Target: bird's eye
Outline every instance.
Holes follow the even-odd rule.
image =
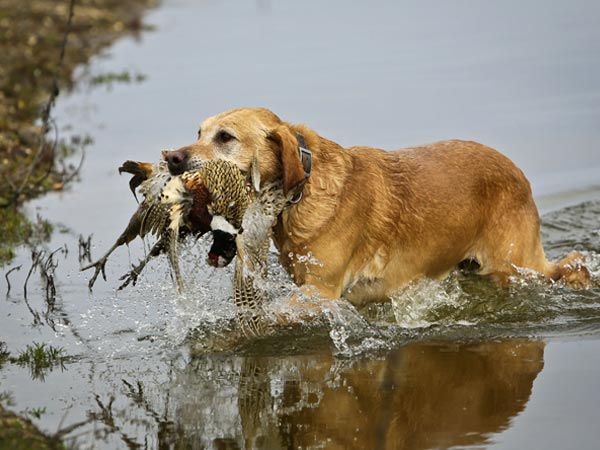
[[[234,139],[235,139],[232,135],[225,131],[220,131],[216,136],[216,140],[220,143],[226,143]]]

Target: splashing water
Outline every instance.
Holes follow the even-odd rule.
[[[461,290],[457,282],[457,278],[453,276],[441,282],[429,279],[425,279],[412,283],[408,286],[392,296],[391,301],[392,308],[396,323],[401,327],[412,329],[413,328],[425,328],[433,325],[437,323],[439,318],[436,318],[436,311],[447,308],[452,309],[460,308],[461,304],[466,300],[461,294]]]
[[[425,337],[486,336],[546,336],[561,333],[597,333],[600,329],[600,292],[598,288],[582,291],[569,289],[559,283],[547,284],[525,278],[518,279],[507,289],[498,288],[488,280],[476,277],[465,277],[457,273],[441,281],[425,279],[413,283],[394,294],[388,304],[370,305],[359,312],[349,303],[342,300],[323,306],[321,299],[308,297],[298,289],[278,262],[278,255],[271,249],[267,263],[269,278],[260,282],[270,297],[265,311],[274,325],[281,316],[286,316],[288,325],[279,327],[269,336],[253,340],[243,339],[236,328],[235,310],[231,296],[233,266],[218,270],[206,266],[205,259],[211,239],[207,236],[196,241],[191,238],[183,245],[181,260],[186,289],[184,294],[178,295],[168,274],[168,265],[165,259],[153,269],[163,274],[163,281],[141,282],[136,289],[123,295],[128,303],[133,301],[142,312],[133,319],[127,314],[131,306],[124,308],[122,298],[114,297],[109,309],[104,305],[90,311],[89,317],[83,317],[89,327],[103,327],[103,321],[112,320],[117,316],[121,332],[134,329],[140,340],[149,340],[169,351],[188,341],[194,354],[235,349],[248,354],[269,351],[292,352],[318,347],[328,342],[335,355],[342,358],[380,352],[408,341]],[[600,249],[594,234],[599,231],[592,228],[600,202],[591,202],[562,210],[545,217],[543,231],[550,258],[557,258],[578,246],[594,278],[600,279]],[[116,355],[129,353],[127,347],[115,344],[110,353]],[[308,253],[300,263],[316,263]],[[300,301],[292,306],[288,301],[292,295]],[[92,330],[90,336],[103,334]]]

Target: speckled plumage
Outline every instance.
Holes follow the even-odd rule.
[[[273,183],[266,186],[259,191],[246,210],[242,222],[243,231],[236,239],[237,254],[234,273],[233,294],[237,318],[243,333],[247,336],[255,336],[263,334],[265,330],[263,306],[266,298],[266,294],[264,286],[265,268],[267,259],[272,228],[276,222],[278,216],[285,206],[287,200],[283,193],[281,183]]]
[[[208,207],[209,213],[213,216],[219,216],[223,217],[235,228],[239,230],[242,225],[242,220],[249,202],[248,192],[246,188],[246,178],[235,164],[224,160],[214,160],[206,162],[199,170],[193,172],[187,172],[181,175],[187,189],[193,190],[196,183],[200,181],[212,195]]]
[[[133,174],[130,186],[133,192],[138,188],[143,197],[126,228],[106,254],[97,261],[81,268],[85,270],[95,267],[95,272],[89,282],[90,290],[101,272],[105,280],[105,265],[109,256],[117,247],[130,242],[138,236],[142,238],[149,234],[159,237],[148,256],[123,277],[124,282],[120,288],[136,280],[150,258],[164,252],[168,255],[180,292],[183,288],[178,261],[179,257],[178,244],[181,233],[203,233],[211,230],[211,220],[213,215],[220,215],[225,222],[231,222],[234,227],[240,229],[243,215],[248,203],[248,194],[245,188],[246,178],[234,164],[221,160],[206,161],[179,176],[170,175],[166,162],[162,161],[156,164],[126,161],[118,170]]]
[[[246,186],[246,178],[236,165],[224,160],[213,160],[205,162],[198,170],[185,172],[180,176],[174,177],[167,183],[161,193],[161,204],[169,206],[169,223],[164,232],[167,242],[168,254],[179,290],[183,291],[183,281],[180,273],[178,261],[178,238],[180,229],[184,226],[189,227],[194,218],[191,214],[194,210],[195,193],[200,190],[207,190],[209,194],[207,206],[208,212],[213,218],[220,217],[237,231],[241,230],[243,217],[249,202],[249,196]]]
[[[280,182],[272,183],[265,186],[251,196],[248,191],[246,178],[234,164],[221,160],[213,160],[205,163],[200,169],[182,174],[180,179],[174,178],[165,187],[162,192],[163,202],[171,205],[169,229],[174,233],[189,220],[193,205],[194,194],[198,189],[205,188],[211,193],[207,209],[213,217],[223,217],[234,230],[237,253],[234,272],[233,289],[233,298],[236,309],[236,316],[242,332],[247,336],[257,336],[265,333],[264,312],[263,308],[266,297],[264,285],[265,269],[272,228],[287,202]],[[178,285],[183,283],[179,274],[177,260],[177,242],[169,239],[171,265],[174,269]]]

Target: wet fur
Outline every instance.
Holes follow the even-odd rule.
[[[539,216],[528,182],[523,173],[507,158],[495,150],[475,142],[452,140],[396,151],[387,151],[366,147],[345,148],[321,136],[306,126],[285,123],[267,109],[237,109],[209,118],[202,124],[199,139],[194,143],[177,151],[191,160],[222,158],[235,162],[242,170],[249,171],[254,158],[258,161],[262,183],[281,179],[286,193],[303,190],[303,200],[285,209],[274,228],[274,241],[280,252],[280,259],[297,284],[314,286],[322,298],[346,297],[355,304],[385,300],[398,289],[421,277],[442,278],[466,260],[476,261],[479,275],[491,276],[503,284],[521,268],[536,272],[551,280],[563,279],[579,288],[589,283],[589,273],[575,252],[557,264],[548,262],[541,244]],[[313,155],[313,174],[303,187],[304,173],[298,156],[296,133],[301,133]],[[301,256],[310,254],[314,263],[303,263]],[[226,131],[235,139],[224,142],[222,131]]]

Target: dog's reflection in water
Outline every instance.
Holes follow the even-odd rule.
[[[198,358],[177,376],[178,392],[175,396],[176,421],[185,441],[216,448],[258,448],[421,449],[481,445],[493,434],[506,428],[514,417],[523,410],[530,396],[534,380],[543,367],[544,344],[538,341],[521,340],[464,344],[440,343],[413,343],[396,350],[380,360],[337,361],[329,355],[292,356],[287,358],[249,357]]]

